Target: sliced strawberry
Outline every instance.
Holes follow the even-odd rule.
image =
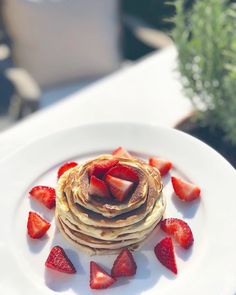
[[[95,175],[95,176],[99,177],[104,176],[105,173],[119,162],[117,159],[111,159],[107,160],[102,160],[93,164],[89,171],[89,176]]]
[[[120,201],[124,200],[131,190],[132,190],[134,183],[129,181],[120,179],[112,176],[110,175],[106,175],[105,180],[106,184],[107,183],[110,190],[113,196],[119,201]]]
[[[40,238],[45,235],[46,231],[47,232],[51,225],[48,222],[35,212],[29,212],[27,226],[28,234],[31,238],[36,239]]]
[[[162,239],[155,247],[154,251],[157,258],[162,264],[174,273],[177,274],[177,268],[174,251],[172,240],[170,237],[165,237],[167,238]]]
[[[59,168],[58,173],[57,175],[58,179],[68,170],[78,165],[78,163],[74,162],[68,162],[64,164]]]
[[[176,195],[183,201],[192,201],[196,199],[200,196],[200,193],[201,191],[199,187],[193,184],[176,177],[172,176],[174,177],[171,177],[172,184]]]
[[[160,172],[161,176],[163,176],[167,174],[172,167],[172,163],[169,161],[162,159],[154,157],[151,157],[149,160],[149,165],[150,165],[157,168]]]
[[[137,265],[136,264],[133,257],[132,253],[127,249],[123,249],[114,262],[113,265],[111,272],[113,277],[130,276],[132,276],[136,274]]]
[[[161,226],[162,230],[169,234],[174,235],[175,240],[184,248],[188,248],[193,244],[194,240],[193,235],[191,229],[187,223],[180,219],[176,218],[169,218],[161,221]]]
[[[126,151],[123,147],[119,147],[113,151],[112,154],[113,155],[117,156],[118,157],[128,158],[132,158],[132,157],[128,151]]]
[[[34,186],[30,192],[29,191],[30,196],[36,199],[46,206],[46,207],[50,209],[54,207],[55,205],[55,199],[56,195],[55,193],[55,189],[47,186]]]
[[[107,288],[113,284],[116,280],[111,276],[97,264],[93,261],[91,261],[90,264],[90,288],[93,289],[103,289]]]
[[[110,198],[110,193],[108,188],[106,184],[103,180],[101,180],[93,175],[92,174],[90,181],[89,190],[89,194],[91,195],[95,195],[104,198]]]
[[[139,178],[137,172],[133,169],[127,166],[120,164],[119,164],[114,167],[113,167],[106,173],[114,177],[116,177],[121,179],[126,180],[137,183],[139,180]]]
[[[45,263],[45,266],[54,270],[65,273],[71,274],[76,273],[76,270],[72,263],[67,256],[64,250],[59,246],[54,246],[51,250],[47,259]]]

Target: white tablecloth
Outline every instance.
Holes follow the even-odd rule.
[[[173,126],[190,112],[192,108],[189,100],[185,98],[181,90],[181,85],[177,78],[176,50],[173,46],[162,51],[152,54],[137,63],[115,73],[80,92],[76,93],[57,104],[42,111],[37,112],[8,130],[0,134],[0,159],[8,155],[23,145],[39,137],[70,127],[88,123],[116,121],[141,122],[161,125],[164,126]]]

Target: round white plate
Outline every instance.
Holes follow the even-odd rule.
[[[1,191],[0,238],[0,294],[13,295],[29,295],[62,294],[77,294],[82,295],[99,293],[116,295],[125,294],[133,295],[144,294],[152,295],[183,294],[193,295],[197,294],[230,295],[236,294],[236,280],[235,276],[236,254],[236,173],[232,166],[211,148],[194,138],[176,130],[138,124],[109,123],[83,126],[67,130],[39,140],[28,145],[3,161],[0,166]],[[63,239],[55,227],[53,216],[54,212],[45,208],[34,200],[28,197],[29,190],[35,185],[43,185],[56,186],[57,170],[60,165],[66,161],[74,160],[80,163],[99,154],[111,152],[117,146],[123,146],[134,154],[145,159],[153,155],[159,155],[172,161],[174,165],[171,175],[178,175],[195,183],[200,186],[202,190],[201,199],[189,204],[182,203],[173,193],[169,175],[164,178],[164,190],[167,200],[167,209],[164,217],[178,217],[184,219],[191,226],[195,240],[194,246],[189,250],[184,250],[176,245],[175,249],[179,275],[173,274],[159,263],[154,254],[153,248],[165,235],[161,232],[156,231],[142,249],[134,254],[138,267],[136,276],[129,279],[121,279],[107,290],[93,291],[89,289],[89,261],[93,260],[99,263],[109,272],[115,257],[111,256],[101,256],[89,257],[83,253],[77,251]],[[68,275],[45,269],[44,263],[53,245],[59,245],[63,247],[77,269],[77,275]],[[38,240],[33,240],[28,237],[26,227],[29,210],[34,210],[53,223],[45,238]]]

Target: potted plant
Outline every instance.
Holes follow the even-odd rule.
[[[174,19],[175,26],[172,33],[178,52],[178,66],[184,91],[191,100],[194,106],[195,111],[191,117],[181,123],[177,127],[194,135],[207,142],[221,153],[236,167],[236,5],[228,1],[220,0],[199,0],[195,1],[190,5],[184,0],[175,0],[174,4],[176,8],[176,13]]]

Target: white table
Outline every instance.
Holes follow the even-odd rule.
[[[87,88],[44,110],[36,113],[4,132],[0,134],[0,159],[10,154],[23,145],[39,137],[70,127],[88,123],[115,121],[142,122],[165,126],[173,126],[184,117],[188,115],[192,108],[191,104],[181,91],[181,85],[177,78],[177,73],[175,70],[177,66],[176,59],[176,49],[172,46],[160,52],[152,54],[135,64],[117,72]]]

